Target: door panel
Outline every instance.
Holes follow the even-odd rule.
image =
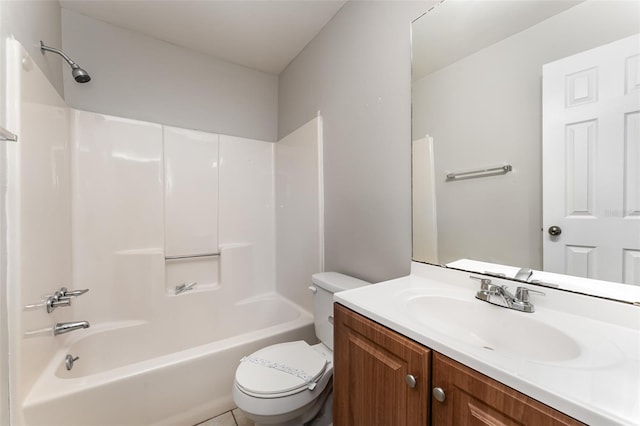
[[[636,254],[640,249],[640,62],[640,34],[544,65],[543,70],[543,231],[544,270],[589,278],[640,285],[640,271]],[[562,231],[560,235],[552,236],[547,232],[550,226],[559,226]]]

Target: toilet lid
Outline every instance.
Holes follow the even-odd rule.
[[[236,383],[241,390],[250,395],[266,397],[274,397],[294,394],[306,389],[312,390],[318,380],[326,370],[327,360],[319,353],[314,350],[304,340],[273,345],[259,350],[248,356],[243,358],[236,372]]]

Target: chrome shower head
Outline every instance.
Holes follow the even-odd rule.
[[[81,68],[76,64],[75,63],[72,67],[72,75],[77,83],[85,83],[90,81],[91,79],[90,75],[83,69]]]
[[[40,41],[41,51],[43,54],[48,51],[55,53],[63,57],[67,63],[71,66],[72,70],[72,75],[77,83],[84,83],[88,82],[92,79],[87,72],[87,71],[78,66],[75,62],[70,59],[65,53],[58,49],[46,46],[42,41]]]

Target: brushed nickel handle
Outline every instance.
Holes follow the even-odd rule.
[[[438,387],[434,387],[432,391],[432,394],[435,399],[440,402],[444,402],[446,398],[446,396],[445,392],[442,388]]]
[[[409,374],[405,376],[405,381],[410,388],[415,388],[417,384],[417,380],[416,377],[410,374]]]

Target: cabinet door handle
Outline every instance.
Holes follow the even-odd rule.
[[[432,394],[435,399],[440,402],[444,402],[446,398],[445,390],[439,387],[436,387],[432,389]]]
[[[415,388],[417,384],[417,382],[416,377],[410,374],[408,374],[407,376],[406,374],[405,380],[407,384],[410,388]]]

